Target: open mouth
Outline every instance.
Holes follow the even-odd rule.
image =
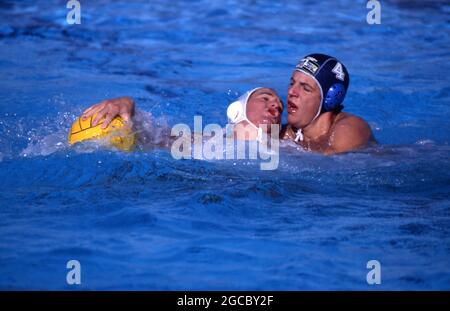
[[[288,112],[289,114],[296,113],[298,109],[298,107],[290,101],[288,101],[288,106],[287,104]]]
[[[274,108],[269,108],[266,110],[265,117],[265,121],[262,123],[273,124],[277,124],[280,122],[279,117],[280,117],[280,113],[278,109]]]
[[[276,118],[278,117],[279,113],[277,109],[273,108],[268,108],[268,113],[271,117]]]

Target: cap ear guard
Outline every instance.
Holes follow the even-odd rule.
[[[239,100],[230,104],[227,109],[227,115],[230,124],[235,124],[240,122],[245,119],[245,115],[244,108],[242,102]]]
[[[325,111],[332,111],[339,107],[342,103],[344,99],[346,94],[346,90],[343,84],[341,83],[334,83],[328,90],[324,99],[323,104],[322,110]]]

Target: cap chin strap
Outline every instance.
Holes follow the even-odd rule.
[[[303,141],[304,139],[303,129],[302,128],[298,128],[296,132],[296,136],[294,140],[296,142]],[[312,123],[320,114],[322,107],[322,102],[321,105],[320,104],[319,109],[315,116],[305,127]]]
[[[313,74],[312,76],[309,72],[302,70],[297,69],[295,70],[303,73],[311,77],[315,81],[319,88],[320,89],[321,99],[319,108],[315,116],[304,128],[309,125],[316,119],[317,119],[321,112],[323,104],[323,95],[322,88],[319,82]],[[298,128],[296,132],[296,136],[294,140],[296,142],[303,141],[304,139],[303,129],[302,128]]]
[[[245,119],[240,122],[245,121],[249,123],[247,124],[250,124],[255,130],[256,128],[257,134],[257,138],[255,139],[259,142],[263,141],[262,140],[263,134],[263,129],[257,126],[245,117]]]
[[[263,129],[259,127],[256,127],[252,122],[251,124],[257,128],[257,138],[256,138],[258,142],[262,142],[263,133]]]
[[[257,131],[257,137],[256,139],[260,142],[261,142],[263,133],[263,129],[257,126],[252,122],[245,116],[244,116],[237,122],[233,124],[238,124],[245,121],[246,122]]]
[[[298,128],[296,132],[296,136],[294,140],[296,142],[303,141],[304,139],[303,129],[302,128]],[[315,120],[317,119],[320,114],[320,113],[322,109],[322,101],[319,107],[318,111],[315,116],[305,127],[309,125]]]
[[[296,132],[296,136],[294,141],[296,142],[303,141],[304,138],[302,129],[298,129]]]

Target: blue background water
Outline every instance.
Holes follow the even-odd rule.
[[[382,25],[367,25],[365,1],[170,1],[82,1],[82,25],[67,26],[65,1],[47,1],[0,1],[0,56],[0,289],[75,289],[66,284],[66,262],[74,258],[82,263],[82,283],[78,289],[285,289],[289,290],[344,289],[450,289],[450,145],[449,108],[450,6],[444,1],[382,1]],[[166,149],[127,154],[99,148],[69,148],[65,141],[69,125],[84,108],[102,99],[124,95],[134,96],[140,108],[171,125],[180,122],[192,124],[194,115],[202,115],[205,123],[226,124],[225,111],[228,102],[247,89],[263,84],[275,88],[285,98],[292,67],[302,55],[313,52],[331,53],[344,61],[351,74],[351,85],[345,104],[346,110],[366,118],[381,146],[369,150],[338,156],[326,157],[284,148],[277,171],[260,171],[256,162],[174,160]],[[367,260],[378,259],[382,266],[382,284],[376,287],[366,284]]]

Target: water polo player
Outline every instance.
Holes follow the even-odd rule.
[[[237,139],[244,140],[260,140],[263,131],[270,134],[272,124],[280,125],[281,121],[281,116],[283,109],[283,104],[276,92],[269,88],[264,88],[260,87],[244,93],[238,100],[230,104],[227,110],[227,114],[229,122],[234,125],[234,134]],[[106,100],[92,106],[84,111],[80,120],[85,120],[92,117],[92,126],[97,126],[98,122],[102,122],[102,128],[107,128],[111,121],[118,116],[131,126],[134,119],[135,111],[135,104],[132,98],[128,97],[121,97],[119,98]],[[145,129],[140,131],[138,136],[146,136]],[[139,141],[144,140],[140,137]]]
[[[282,129],[281,139],[291,139],[307,150],[330,154],[346,152],[365,146],[372,138],[372,132],[367,122],[356,116],[342,112],[344,99],[349,85],[349,74],[345,66],[335,58],[322,54],[312,54],[303,58],[297,65],[292,75],[287,97],[288,124]]]
[[[244,93],[238,100],[230,104],[227,110],[227,116],[230,124],[235,124],[234,129],[235,137],[240,140],[260,140],[264,131],[270,135],[273,124],[280,124],[283,107],[282,102],[276,92],[269,88],[264,88],[260,87]]]

